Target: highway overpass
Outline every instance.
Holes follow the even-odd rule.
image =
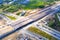
[[[33,23],[41,19],[50,14],[54,14],[58,12],[59,10],[60,12],[59,8],[60,10],[60,5],[54,5],[56,6],[48,7],[40,11],[36,11],[38,12],[35,14],[33,14],[24,18],[20,19],[17,21],[13,23],[9,24],[11,26],[15,29],[13,30],[12,31],[2,35],[0,35],[0,39],[1,39],[17,31],[27,26],[28,25]],[[53,7],[55,8],[52,8]]]

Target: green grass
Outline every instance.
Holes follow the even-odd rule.
[[[57,14],[55,14],[55,18],[54,19],[49,21],[48,24],[48,26],[56,30],[60,31],[59,27],[60,29],[60,22],[58,18]]]
[[[20,7],[16,5],[11,5],[6,11],[14,13],[13,12],[19,11],[18,10]]]
[[[55,18],[58,24],[60,22],[58,18],[57,14],[55,14]]]
[[[20,12],[19,12],[15,15],[20,15]]]
[[[57,27],[60,27],[60,22],[58,18],[57,14],[55,14],[55,19]]]
[[[14,5],[14,3],[10,5],[2,5],[4,4],[0,5],[0,9],[1,8],[5,11],[9,12],[13,12],[11,13],[18,11],[19,9],[23,9],[26,10],[39,8],[44,8],[46,6],[44,5],[49,5],[55,1],[52,0],[48,1],[42,0],[30,0],[30,2],[29,3],[25,5],[21,4],[17,4],[16,1]],[[23,0],[20,0],[17,2],[21,1]],[[7,10],[5,10],[6,8]],[[7,9],[7,8],[8,8],[9,9]]]
[[[4,15],[6,16],[12,20],[16,20],[16,18],[12,16]]]
[[[54,28],[55,27],[55,23],[54,25],[55,22],[52,21],[54,20],[50,20],[48,24],[49,27]]]
[[[21,4],[20,5],[21,8],[26,10],[39,8],[43,8],[47,5],[49,5],[55,1],[53,1],[51,0],[47,2],[48,1],[42,0],[30,0],[30,2],[29,3],[25,5]],[[16,4],[17,4],[17,3],[16,2]]]
[[[27,29],[32,32],[40,35],[49,39],[50,40],[57,40],[57,39],[50,35],[36,28],[32,26]]]
[[[39,3],[33,2],[31,2],[26,5],[21,5],[21,9],[22,8],[26,10],[38,8],[40,8],[40,6],[44,6],[43,9],[45,7],[46,3],[44,2],[37,2]]]
[[[53,1],[51,0],[47,2],[48,1],[40,0],[30,0],[30,2],[26,5],[24,5],[23,9],[33,9],[38,8],[43,8],[47,5],[49,5],[55,1]],[[42,7],[40,7],[40,6],[41,6]]]

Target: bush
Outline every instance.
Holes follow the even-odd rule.
[[[44,5],[40,5],[39,8],[44,8],[45,6]]]

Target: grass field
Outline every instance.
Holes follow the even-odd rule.
[[[55,1],[53,0],[48,1],[50,0],[46,1],[47,0],[30,0],[27,4],[23,5],[25,4],[17,4],[15,1],[13,4],[9,5],[3,5],[5,4],[0,5],[0,9],[1,8],[6,11],[11,12],[15,12],[19,10],[19,9],[23,9],[26,10],[39,8],[43,8],[47,5],[49,5]],[[19,2],[18,0],[17,2]],[[6,8],[7,10],[5,10]],[[8,8],[9,9],[7,9],[7,8]]]
[[[32,32],[40,35],[44,37],[49,39],[50,40],[57,40],[57,39],[50,35],[44,32],[33,26],[29,27],[28,30]]]
[[[4,15],[6,16],[12,20],[16,20],[16,18],[12,16]]]

